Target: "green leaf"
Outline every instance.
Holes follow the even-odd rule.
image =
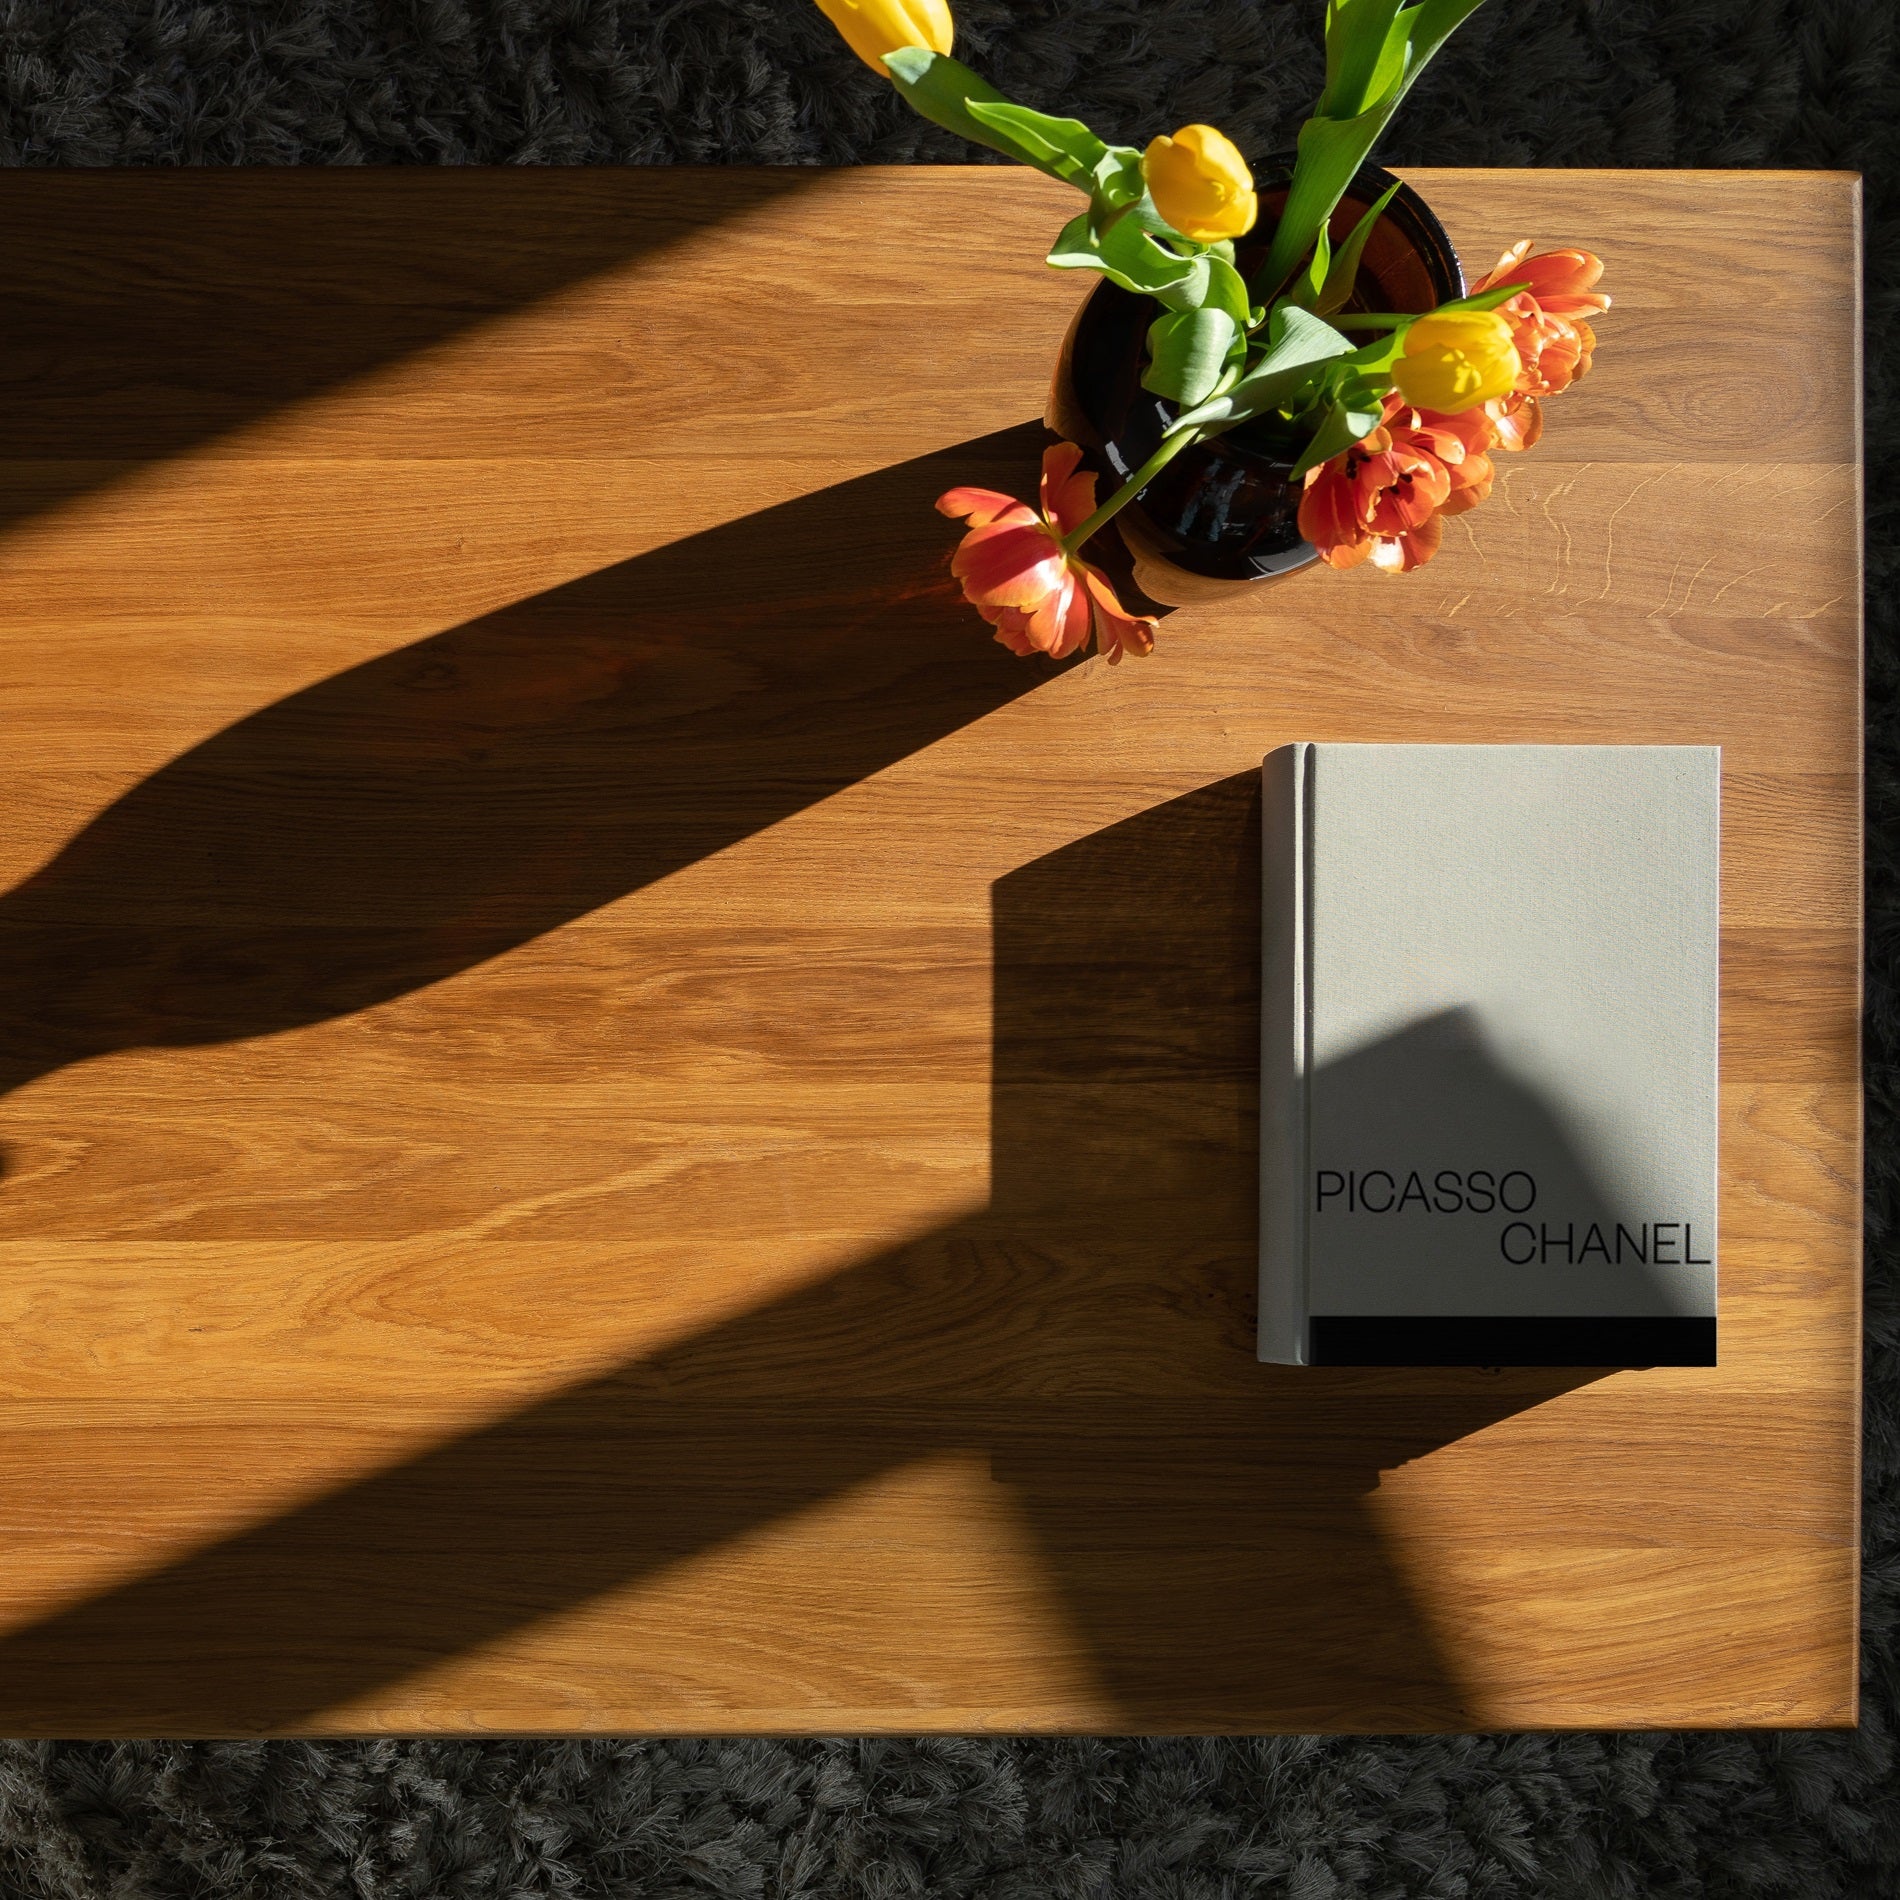
[[[1123,146],[1104,146],[1092,169],[1090,185],[1096,194],[1119,203],[1131,203],[1140,199],[1147,187],[1141,169],[1141,153],[1134,148]]]
[[[1308,119],[1299,131],[1294,175],[1264,268],[1255,281],[1262,297],[1275,295],[1313,245],[1391,115],[1392,106],[1383,105],[1354,120],[1336,121],[1317,117]]]
[[[1360,372],[1370,375],[1381,375],[1389,371],[1403,353],[1405,336],[1410,326],[1409,320],[1386,335],[1351,352],[1342,361]]]
[[[1388,51],[1403,0],[1331,0],[1326,22],[1327,79],[1317,110],[1319,117],[1354,118],[1389,87],[1392,75],[1384,75],[1387,83],[1380,85],[1382,64],[1389,64]],[[1399,38],[1401,61],[1403,40]]]
[[[1438,306],[1437,313],[1476,311],[1480,312],[1494,310],[1517,294],[1529,288],[1528,281],[1495,286],[1488,290]]]
[[[1348,339],[1313,315],[1293,305],[1275,309],[1268,326],[1268,345],[1261,356],[1230,389],[1195,406],[1177,418],[1169,433],[1185,427],[1202,427],[1211,434],[1281,406],[1312,382],[1325,365],[1351,351]]]
[[[969,140],[1089,192],[1092,172],[1105,157],[1131,148],[1110,148],[1078,121],[1051,118],[1014,104],[976,74],[952,58],[921,47],[904,47],[882,57],[897,90],[920,115]]]
[[[1372,205],[1327,267],[1322,285],[1312,307],[1318,315],[1326,315],[1338,310],[1350,299],[1358,273],[1362,256],[1373,230],[1399,188],[1396,182]]]
[[[1328,15],[1328,86],[1319,110],[1299,130],[1294,178],[1258,284],[1265,297],[1276,295],[1306,254],[1396,109],[1438,49],[1483,0],[1424,0],[1391,16],[1384,13],[1384,0],[1332,0]],[[1360,72],[1367,74],[1361,96],[1351,96]],[[1377,38],[1377,55],[1368,65],[1365,50]]]
[[[1109,147],[1080,121],[1046,115],[1005,100],[970,98],[966,103],[970,115],[988,130],[1009,139],[1028,156],[1029,164],[1084,191],[1092,191],[1094,169],[1109,156]]]
[[[1247,328],[1254,314],[1245,281],[1230,260],[1210,251],[1203,257],[1207,270],[1205,301],[1208,306],[1222,310],[1242,329]]]
[[[1156,298],[1172,310],[1196,309],[1205,301],[1210,268],[1207,258],[1182,258],[1155,243],[1130,215],[1117,222],[1097,240],[1090,231],[1090,217],[1085,212],[1065,226],[1045,261],[1056,269],[1091,268],[1126,290]]]
[[[978,122],[969,109],[972,102],[1007,103],[1002,94],[956,60],[921,47],[905,47],[884,56],[883,61],[897,90],[920,115],[967,139],[1025,163],[1037,162],[1012,139]]]
[[[1394,19],[1389,27],[1365,95],[1364,104],[1369,105],[1390,95],[1403,79],[1411,56],[1410,37],[1412,22],[1408,14],[1402,13]]]
[[[1154,205],[1151,196],[1145,191],[1145,183],[1142,197],[1129,213],[1130,221],[1149,234],[1176,244],[1188,242],[1163,219]]]
[[[1151,360],[1141,379],[1142,387],[1189,408],[1208,397],[1221,379],[1231,345],[1239,332],[1233,318],[1224,310],[1207,304],[1197,309],[1165,314],[1151,326],[1148,338]]]
[[[1310,311],[1315,310],[1323,290],[1330,262],[1330,237],[1328,229],[1323,224],[1316,235],[1313,251],[1307,266],[1287,289],[1286,297],[1292,304]]]
[[[1087,187],[1090,195],[1089,221],[1091,233],[1097,243],[1115,223],[1126,217],[1136,216],[1146,200],[1146,187],[1140,165],[1140,152],[1128,147],[1108,147],[1092,169]]]
[[[1141,154],[1136,148],[1121,146],[1105,146],[1091,169],[1088,184],[1091,195],[1098,203],[1114,209],[1131,208],[1142,200],[1147,189],[1141,166]]]
[[[1289,481],[1297,481],[1313,468],[1350,448],[1379,425],[1383,407],[1375,401],[1369,405],[1353,394],[1343,392],[1331,399],[1307,448],[1290,472]]]
[[[1410,23],[1407,44],[1405,73],[1399,84],[1395,105],[1413,85],[1426,65],[1452,33],[1482,4],[1482,0],[1422,0],[1403,17]]]

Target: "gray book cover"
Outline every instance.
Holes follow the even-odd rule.
[[[1263,764],[1263,1008],[1259,1358],[1290,1364],[1646,1365],[1715,1363],[1720,753],[1715,747],[1299,745],[1276,750]]]

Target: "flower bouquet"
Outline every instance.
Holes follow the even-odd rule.
[[[1367,163],[1372,148],[1426,64],[1480,0],[1327,0],[1325,88],[1273,193],[1217,128],[1193,124],[1138,148],[1106,144],[1080,122],[1014,104],[950,55],[955,27],[946,0],[817,0],[855,52],[927,119],[1072,186],[1087,203],[1059,233],[1045,261],[1055,269],[1092,271],[1136,318],[1127,394],[1141,391],[1140,426],[1097,425],[1088,401],[1053,401],[1051,417],[1092,442],[1061,441],[1045,452],[1038,508],[996,491],[956,487],[938,499],[939,510],[969,524],[951,565],[967,597],[1012,651],[1064,657],[1094,642],[1108,661],[1153,650],[1156,618],[1125,606],[1109,576],[1083,552],[1117,517],[1138,578],[1169,536],[1142,508],[1187,481],[1176,516],[1210,519],[1241,545],[1283,516],[1286,547],[1242,572],[1278,573],[1311,560],[1407,572],[1438,552],[1444,518],[1477,507],[1493,487],[1492,452],[1528,449],[1542,433],[1541,402],[1589,369],[1602,263],[1587,251],[1515,245],[1468,291],[1441,230],[1406,188]],[[1371,262],[1400,227],[1437,233],[1440,257],[1403,309],[1381,291],[1396,276]],[[1104,500],[1096,494],[1102,472],[1122,478]]]

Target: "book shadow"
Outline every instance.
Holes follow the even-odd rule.
[[[1106,1730],[1470,1727],[1483,1713],[1460,1669],[1454,1607],[1434,1600],[1387,1538],[1375,1496],[1384,1474],[1598,1376],[1586,1370],[1294,1369],[1253,1361],[1259,998],[1259,820],[1255,773],[1180,797],[1026,865],[995,885],[993,1192],[988,1208],[265,1521],[0,1640],[0,1710],[14,1731],[83,1733],[99,1708],[115,1733],[197,1732],[242,1710],[245,1730],[344,1729],[407,1678],[646,1580],[918,1460],[949,1453],[983,1457],[1071,1621],[1069,1662],[1098,1683]],[[928,1677],[936,1633],[882,1570],[832,1587],[869,1593],[881,1618],[916,1619],[909,1675]],[[655,1651],[619,1659],[626,1693],[695,1673],[688,1658]],[[1021,1706],[1007,1673],[989,1685],[995,1707]],[[799,1680],[824,1673],[823,1655],[798,1658]]]

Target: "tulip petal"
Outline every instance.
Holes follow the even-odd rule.
[[[1442,525],[1438,515],[1432,515],[1419,525],[1400,535],[1378,537],[1371,546],[1371,558],[1374,565],[1387,572],[1408,572],[1428,562],[1438,550],[1442,540]]]
[[[1374,509],[1368,526],[1375,537],[1398,535],[1412,531],[1431,517],[1449,492],[1434,496],[1405,487],[1396,487],[1384,492]]]
[[[1612,300],[1606,295],[1593,293],[1586,295],[1558,295],[1539,300],[1542,308],[1549,315],[1573,319],[1601,314],[1609,309]]]
[[[1094,471],[1081,468],[1082,450],[1074,443],[1062,442],[1046,450],[1043,457],[1041,484],[1042,513],[1064,535],[1071,533],[1084,522],[1096,507],[1096,476]]]
[[[1518,242],[1504,252],[1496,266],[1472,286],[1470,294],[1476,295],[1502,284],[1521,280],[1516,268],[1528,255],[1532,247],[1532,240],[1526,239]]]
[[[1092,598],[1098,649],[1111,665],[1117,664],[1125,652],[1144,658],[1153,651],[1158,622],[1152,617],[1133,615],[1123,608],[1108,577],[1100,570],[1087,563],[1080,563],[1081,575],[1088,594]]]
[[[1063,555],[1044,527],[1025,509],[1029,525],[1007,519],[971,529],[951,560],[951,571],[963,584],[965,594],[974,604],[1032,608],[1061,583],[1064,571]]]
[[[1429,411],[1417,411],[1417,425],[1435,435],[1455,437],[1461,446],[1464,457],[1481,456],[1496,444],[1497,425],[1490,411],[1492,405],[1484,405],[1449,416]],[[1440,459],[1455,464],[1456,459],[1441,454]]]
[[[984,525],[1002,518],[1012,510],[1020,510],[1026,522],[1035,520],[1033,511],[1013,497],[978,487],[956,487],[940,495],[934,504],[937,510],[947,516],[964,519],[975,525]]]
[[[1364,534],[1385,491],[1398,481],[1403,471],[1403,463],[1389,447],[1374,454],[1361,456],[1347,455],[1346,462],[1356,536]],[[1389,445],[1392,437],[1381,432]]]
[[[1591,367],[1596,341],[1593,329],[1588,322],[1580,318],[1570,320],[1577,335],[1580,351],[1572,375],[1573,381],[1581,378]]]
[[[1388,535],[1407,532],[1422,524],[1450,494],[1451,474],[1438,458],[1411,448],[1402,451],[1395,448],[1390,460],[1398,466],[1392,480],[1380,491],[1368,516],[1368,524],[1376,535]]]
[[[1453,469],[1464,461],[1467,451],[1463,437],[1451,429],[1431,426],[1423,422],[1423,412],[1412,412],[1416,419],[1406,426],[1404,433],[1408,447]]]
[[[1547,253],[1526,259],[1516,276],[1530,285],[1530,293],[1545,311],[1556,316],[1601,312],[1609,307],[1610,298],[1592,289],[1603,273],[1603,263],[1595,254],[1573,248]]]
[[[1487,455],[1473,453],[1458,471],[1458,478],[1446,500],[1441,504],[1438,512],[1445,516],[1453,516],[1467,512],[1488,498],[1494,484],[1495,472]]]
[[[1331,551],[1363,542],[1365,535],[1357,483],[1344,466],[1351,457],[1345,455],[1323,464],[1309,474],[1299,508],[1298,525],[1301,536],[1318,549],[1322,557],[1331,561]]]
[[[1543,422],[1541,406],[1536,396],[1522,393],[1514,394],[1486,407],[1492,417],[1497,437],[1497,446],[1515,452],[1533,447],[1541,437]]]
[[[1028,616],[1019,609],[1002,609],[991,617],[995,626],[995,639],[1020,657],[1027,657],[1037,651],[1026,631]]]
[[[1065,566],[1060,583],[1029,611],[1024,630],[1033,648],[1056,658],[1066,657],[1086,642],[1088,630],[1088,605],[1072,571]]]

